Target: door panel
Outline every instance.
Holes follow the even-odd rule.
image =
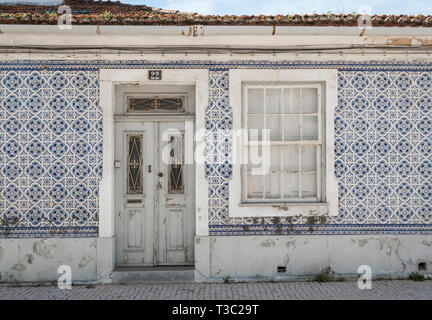
[[[116,123],[115,132],[116,145],[115,156],[115,169],[116,235],[116,260],[118,265],[154,265],[153,247],[154,201],[153,175],[147,169],[154,166],[153,147],[153,127],[151,123],[139,122],[141,123]]]
[[[193,165],[189,164],[185,164],[185,147],[188,139],[191,139],[191,132],[185,132],[185,122],[159,122],[159,144],[161,152],[159,159],[159,171],[158,178],[161,187],[159,191],[160,195],[159,202],[159,264],[193,264],[193,254],[194,216],[193,190],[194,174]]]
[[[143,228],[144,210],[127,209],[127,218],[126,216],[127,222],[127,249],[140,249],[145,250],[143,235]]]
[[[195,231],[194,206],[194,168],[192,164],[185,164],[185,145],[193,148],[192,132],[185,132],[185,122],[154,122],[117,122],[115,133],[116,141],[115,162],[116,205],[117,265],[182,265],[193,264],[193,238]],[[194,128],[190,122],[188,128]]]

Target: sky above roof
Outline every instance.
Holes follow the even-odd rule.
[[[122,2],[134,4],[144,4],[148,6],[205,14],[217,14],[221,15],[228,14],[237,15],[246,14],[250,15],[267,14],[293,14],[297,13],[301,14],[318,13],[326,13],[330,11],[335,14],[340,13],[351,13],[354,11],[360,13],[367,13],[370,6],[371,14],[432,14],[432,1],[428,0],[377,0],[373,1],[363,0],[265,0],[144,0],[123,0]]]
[[[122,0],[122,2],[133,4],[142,4],[153,7],[177,10],[185,12],[196,12],[201,14],[236,15],[255,15],[264,14],[268,15],[281,14],[295,14],[326,13],[330,11],[335,14],[356,12],[359,13],[382,14],[406,14],[410,15],[419,14],[429,15],[432,14],[432,2],[429,0],[377,0],[373,1],[367,0],[267,0]],[[0,0],[0,3],[8,3],[12,2],[29,3],[49,4],[54,5],[58,4],[62,0]]]

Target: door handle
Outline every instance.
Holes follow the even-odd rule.
[[[148,173],[151,173],[152,169],[151,171],[151,165],[148,165]]]

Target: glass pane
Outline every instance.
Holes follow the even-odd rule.
[[[249,115],[248,118],[248,130],[249,140],[254,141],[263,139],[262,138],[262,129],[264,129],[264,116],[262,115]],[[254,132],[253,129],[257,129]],[[256,135],[251,134],[251,132],[255,134]]]
[[[302,198],[307,198],[316,197],[317,195],[317,177],[316,173],[301,173],[301,190]]]
[[[282,89],[267,89],[266,92],[266,113],[281,113],[281,93]]]
[[[299,169],[299,147],[297,146],[289,146],[283,148],[283,170],[286,171],[298,171]]]
[[[248,112],[249,114],[254,113],[264,113],[264,89],[248,89]]]
[[[298,116],[290,115],[292,116],[282,116],[284,123],[284,140],[287,141],[296,141],[300,140],[300,131],[299,127],[300,121]]]
[[[271,146],[270,149],[270,170],[273,171],[280,171],[281,169],[281,147],[279,146]]]
[[[266,182],[265,197],[266,199],[270,199],[281,198],[280,183],[280,174],[278,173],[271,173],[266,175],[265,176],[265,184]]]
[[[253,175],[250,173],[248,173],[247,180],[247,197],[250,198],[263,198],[263,175]]]
[[[302,116],[302,135],[301,139],[304,140],[318,140],[318,116]]]
[[[128,112],[145,111],[183,111],[183,98],[161,98],[157,97],[147,98],[138,98],[128,97]]]
[[[298,89],[291,88],[288,88],[284,89],[284,113],[299,113],[300,99],[300,90]]]
[[[301,105],[302,113],[317,113],[318,111],[318,92],[317,88],[302,88],[301,91]]]
[[[263,154],[263,149],[261,145],[250,145],[248,149],[248,159],[247,168],[249,172],[253,168],[259,171],[262,167],[263,157],[262,152]]]
[[[287,198],[299,198],[299,174],[297,173],[287,173],[285,174],[284,175],[284,197]]]
[[[317,169],[317,147],[315,146],[302,146],[301,149],[302,160],[301,161],[301,170],[316,171]]]
[[[142,194],[143,190],[142,165],[143,167],[142,154],[142,135],[128,135],[128,157],[127,172],[128,170],[127,179],[127,194]]]
[[[270,130],[270,140],[273,141],[281,141],[282,139],[281,125],[282,117],[278,115],[274,116],[267,116],[266,119],[266,128]]]
[[[168,182],[168,193],[184,193],[183,169],[184,157],[184,152],[183,135],[170,136],[170,154],[168,168],[168,175],[169,173]]]

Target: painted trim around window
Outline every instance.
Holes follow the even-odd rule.
[[[270,83],[287,82],[299,83],[304,82],[320,82],[325,84],[324,88],[325,92],[325,105],[323,105],[325,117],[325,167],[325,198],[324,202],[314,203],[242,203],[242,188],[241,165],[234,160],[232,178],[229,182],[229,217],[273,217],[305,215],[307,216],[316,215],[327,215],[336,216],[338,213],[338,186],[334,171],[334,110],[337,105],[337,70],[324,69],[320,70],[299,69],[271,70],[265,69],[259,70],[231,69],[229,73],[229,102],[233,112],[233,130],[238,130],[242,128],[242,86],[244,82]]]

